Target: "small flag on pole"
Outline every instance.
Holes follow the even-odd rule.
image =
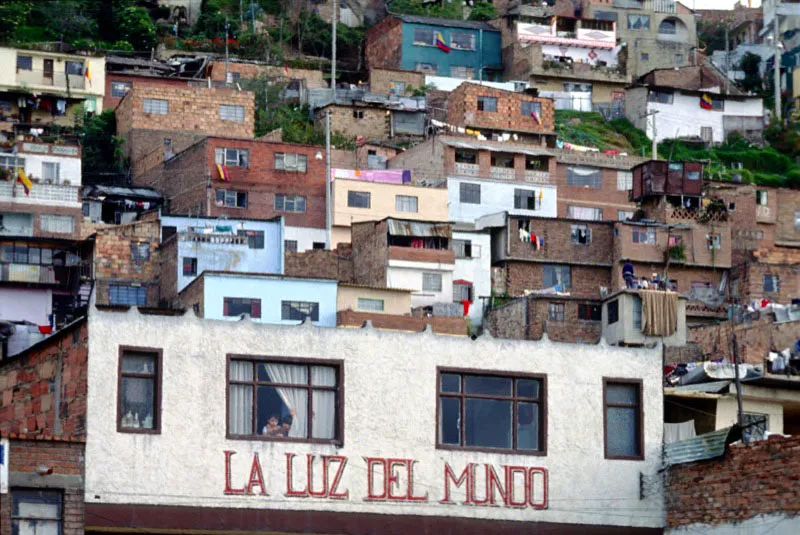
[[[18,172],[18,182],[22,184],[25,192],[26,196],[29,196],[30,191],[32,188],[32,183],[25,173],[23,169],[19,167]]]
[[[446,43],[441,33],[442,32],[437,32],[436,37],[436,46],[441,50],[447,53],[449,53],[451,49],[450,48]]]
[[[219,174],[219,178],[223,181],[230,181],[230,179],[226,166],[220,164],[216,164],[217,169]]]

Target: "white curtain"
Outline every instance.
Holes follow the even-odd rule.
[[[335,392],[331,391],[313,390],[312,436],[315,438],[333,439],[335,435],[335,423],[336,419],[335,400]],[[319,386],[336,386],[336,375],[335,368],[314,366],[311,370],[312,385]]]
[[[308,398],[306,389],[297,389],[285,387],[276,387],[276,391],[288,408],[295,411],[292,424],[288,436],[294,438],[303,438],[307,437],[308,407]],[[308,385],[308,367],[286,364],[268,363],[263,365],[267,371],[271,380],[278,383]]]
[[[575,219],[584,220],[595,220],[599,219],[597,209],[589,207],[574,206],[570,206],[568,209],[568,217]]]
[[[252,386],[240,385],[230,385],[230,395],[229,426],[231,434],[240,435],[249,435],[253,433],[252,425],[253,419],[253,393]],[[235,361],[231,361],[229,373],[231,381],[253,381],[253,366],[251,362]]]

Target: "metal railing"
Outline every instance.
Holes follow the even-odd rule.
[[[38,203],[61,205],[77,205],[79,202],[79,194],[80,186],[60,184],[34,183],[28,194],[25,194],[23,186],[18,183],[10,181],[0,181],[0,199],[4,202],[27,204],[40,204]]]
[[[479,165],[475,164],[471,164],[460,162],[455,162],[454,170],[457,175],[463,176],[474,177],[478,177],[480,173],[480,169]]]

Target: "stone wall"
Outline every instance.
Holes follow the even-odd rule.
[[[350,138],[360,136],[372,141],[379,141],[390,137],[390,127],[389,122],[392,116],[387,116],[386,109],[374,107],[337,105],[328,106],[317,111],[314,118],[314,127],[324,131],[325,125],[325,114],[329,111],[331,115],[331,131],[341,133]]]
[[[144,129],[134,129],[121,136],[128,151],[126,155],[130,160],[132,178],[134,185],[139,185],[158,188],[158,184],[163,174],[163,166],[168,160],[165,149],[168,142],[170,154],[179,155],[188,149],[204,139],[205,135],[198,133]]]
[[[406,90],[404,94],[411,95],[411,89],[417,89],[421,87],[425,84],[425,74],[420,72],[399,70],[400,69],[384,69],[374,68],[370,70],[369,76],[370,92],[382,94],[389,94],[394,82],[404,82],[406,85]]]
[[[285,252],[284,271],[287,276],[306,277],[315,277],[329,279],[335,279],[341,282],[354,282],[352,249],[349,244],[339,244],[336,250],[310,250],[303,252]]]
[[[558,297],[549,298],[541,296],[516,299],[509,303],[488,311],[486,318],[487,327],[492,335],[498,338],[522,340],[540,340],[545,332],[552,341],[576,343],[598,343],[602,334],[602,322],[578,319],[578,306],[584,303],[599,304],[599,301],[583,301]],[[549,316],[550,303],[564,305],[564,320],[551,320]]]

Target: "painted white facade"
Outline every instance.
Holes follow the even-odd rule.
[[[198,319],[190,311],[184,316],[142,315],[134,308],[126,312],[89,311],[89,331],[85,495],[87,510],[94,504],[141,504],[400,515],[416,515],[523,521],[556,523],[661,527],[664,521],[663,496],[640,497],[640,476],[653,476],[660,469],[663,420],[661,348],[616,348],[605,344],[589,345],[470,338],[366,329],[328,329],[309,326],[262,325],[245,320],[235,323]],[[226,355],[282,355],[343,363],[344,442],[338,446],[297,442],[232,440],[226,438]],[[435,447],[437,367],[546,374],[547,453],[539,456],[439,449]],[[159,434],[117,433],[117,378],[120,345],[163,349],[161,430]],[[643,383],[644,461],[606,460],[603,448],[603,377],[640,379]],[[509,464],[535,470],[534,500],[547,508],[465,505],[464,487],[450,486],[452,504],[443,504],[444,463],[460,474],[469,463],[479,463],[476,493],[482,498],[484,462],[501,471]],[[414,459],[412,491],[421,501],[368,500],[366,457]],[[305,488],[305,454],[346,456],[337,491],[348,495],[340,499],[287,497],[287,453],[294,454],[292,488]],[[256,452],[262,469],[266,496],[257,485],[252,494],[226,494],[225,451],[231,451],[229,484],[234,488],[245,487]],[[401,467],[397,484],[389,487],[402,493],[409,482]],[[321,488],[320,459],[316,457],[314,484]]]
[[[25,321],[40,325],[51,325],[50,316],[52,312],[52,290],[46,289],[32,289],[1,287],[0,292],[0,320],[15,321]]]
[[[542,54],[546,60],[551,60],[561,57],[569,57],[574,63],[585,63],[595,65],[602,63],[609,67],[616,66],[618,62],[616,50],[604,48],[589,48],[582,46],[562,46],[554,44],[541,44]]]
[[[390,259],[386,272],[387,288],[412,289],[411,302],[412,307],[431,306],[435,303],[449,303],[453,301],[453,291],[452,291],[454,264],[433,263]],[[423,290],[423,278],[425,273],[438,274],[441,278],[441,292]]]
[[[557,187],[549,185],[532,185],[514,182],[502,182],[483,179],[472,179],[457,177],[449,177],[447,181],[449,217],[451,221],[473,223],[480,217],[500,212],[506,212],[515,215],[557,218]],[[531,191],[535,192],[538,210],[515,209],[514,202],[516,189]],[[462,203],[460,199],[460,191],[461,183],[480,184],[481,191],[480,204]]]
[[[39,147],[45,150],[49,149],[54,150],[62,150],[73,149],[77,153],[78,147],[65,147],[52,145],[47,145],[32,143],[24,143],[21,150],[18,154],[18,158],[24,158],[25,162],[25,172],[29,178],[44,179],[43,163],[48,163],[57,164],[59,168],[59,174],[58,179],[53,181],[54,184],[60,184],[78,186],[82,185],[81,162],[81,158],[72,156],[62,156],[50,153],[32,152],[25,149],[32,149],[35,147]]]
[[[297,242],[297,252],[302,252],[313,249],[314,243],[327,244],[327,233],[326,229],[303,227],[294,227],[286,226],[284,229],[284,241],[292,240]]]
[[[472,250],[472,258],[462,258],[456,257],[453,280],[467,280],[473,284],[473,300],[469,312],[469,318],[472,326],[477,326],[482,324],[484,300],[481,298],[491,296],[491,235],[487,232],[475,232],[453,231],[453,240],[467,240],[471,242]]]

